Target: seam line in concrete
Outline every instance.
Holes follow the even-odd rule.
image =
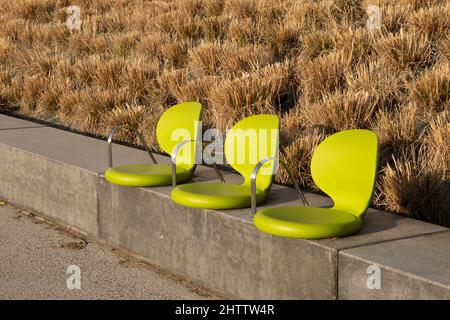
[[[335,277],[335,294],[336,300],[339,300],[339,266],[339,262],[340,256],[339,251],[337,251],[336,256]]]
[[[98,172],[96,179],[96,214],[97,228],[97,232],[96,236],[97,238],[101,239],[100,230],[100,188],[100,178],[101,174],[99,173]]]

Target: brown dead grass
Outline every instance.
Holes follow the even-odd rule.
[[[57,121],[83,131],[105,135],[112,126],[125,123],[139,127],[149,144],[156,148],[154,133],[157,120],[165,108],[179,101],[198,100],[205,106],[204,117],[205,127],[228,128],[236,121],[248,115],[265,112],[280,115],[282,122],[282,154],[304,187],[315,189],[309,173],[309,161],[315,146],[328,135],[339,130],[353,128],[371,128],[379,134],[381,143],[380,172],[374,205],[399,213],[449,226],[450,141],[450,66],[450,6],[446,0],[376,0],[382,8],[382,26],[380,31],[366,29],[368,0],[215,0],[125,1],[79,0],[83,24],[81,30],[70,30],[65,27],[67,0],[32,0],[14,1],[0,0],[0,109]],[[134,134],[123,132],[117,138],[137,143]],[[286,173],[281,169],[276,181],[287,182]]]

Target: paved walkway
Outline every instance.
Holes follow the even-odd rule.
[[[95,242],[86,241],[61,227],[49,224],[20,209],[15,208],[5,203],[0,200],[0,299],[210,299],[215,297],[205,289],[190,283],[126,255],[106,245]],[[76,287],[78,283],[75,277],[77,272],[76,268],[71,270],[71,274],[66,275],[67,268],[71,265],[79,266],[81,277],[80,281],[81,289],[68,290],[67,285]]]

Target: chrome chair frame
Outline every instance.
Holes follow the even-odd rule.
[[[108,145],[108,163],[109,167],[107,168],[111,168],[113,165],[112,145],[112,141],[113,137],[118,130],[123,129],[127,129],[134,132],[138,137],[141,143],[144,147],[150,158],[154,164],[158,164],[154,156],[145,142],[145,141],[141,133],[135,128],[129,125],[119,125],[121,126],[114,127],[111,131],[108,137],[107,143]]]
[[[263,159],[259,162],[256,165],[252,172],[251,177],[251,214],[255,216],[257,207],[256,202],[256,183],[257,175],[262,166],[266,163],[270,161],[275,161],[281,164],[286,171],[295,188],[298,193],[300,198],[305,206],[310,206],[303,192],[300,188],[297,181],[294,177],[287,163],[281,160],[277,157],[269,157]]]
[[[171,158],[172,174],[172,186],[176,188],[176,162],[178,154],[181,149],[185,144],[193,142],[196,143],[201,143],[201,141],[189,139],[182,141],[176,145],[176,146],[173,150]],[[223,176],[215,163],[212,164],[216,174],[223,184],[224,182],[225,184],[225,180]]]

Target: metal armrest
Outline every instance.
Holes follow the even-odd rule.
[[[171,157],[172,178],[172,186],[175,187],[176,185],[176,159],[180,150],[185,144],[193,142],[197,143],[200,141],[189,139],[185,140],[184,140],[177,144],[173,150]]]
[[[171,158],[172,174],[172,186],[175,187],[176,185],[176,159],[177,157],[179,152],[184,145],[191,142],[200,143],[200,141],[196,140],[192,140],[187,139],[182,141],[176,145],[176,146],[173,150]],[[217,167],[215,163],[213,163],[213,167],[217,175],[222,182],[225,182],[225,180],[219,169]]]
[[[144,147],[150,158],[154,164],[158,164],[154,156],[145,142],[145,141],[141,133],[135,128],[129,125],[122,125],[120,126],[114,127],[111,131],[108,137],[107,144],[108,142],[108,153],[109,167],[113,167],[112,146],[112,140],[115,133],[120,129],[127,129],[136,133],[141,143]]]
[[[289,177],[298,193],[300,198],[305,206],[309,205],[307,200],[304,194],[300,188],[297,182],[288,166],[285,162],[281,160],[276,157],[270,157],[263,159],[258,163],[253,170],[251,176],[251,211],[254,216],[256,213],[256,181],[257,175],[262,166],[269,161],[278,161],[284,168],[288,174]]]

